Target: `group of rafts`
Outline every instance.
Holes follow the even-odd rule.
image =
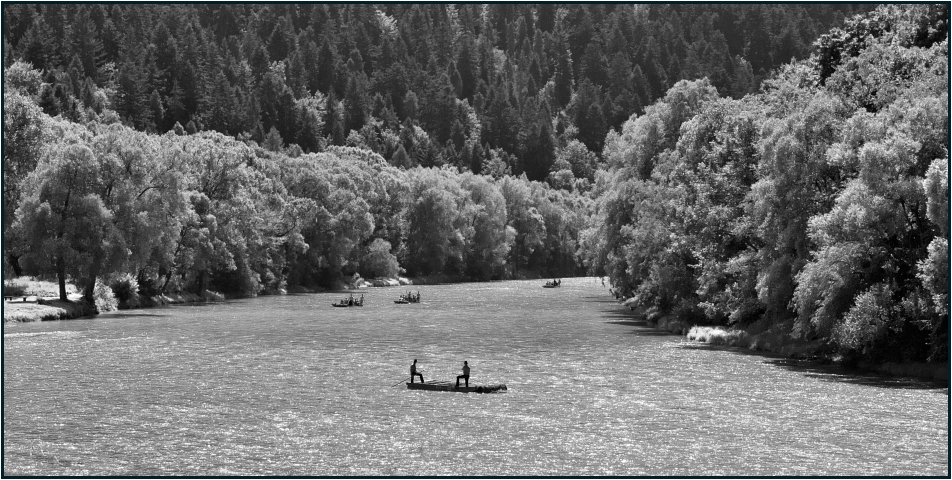
[[[461,387],[454,385],[447,381],[437,381],[429,383],[407,383],[407,389],[438,391],[444,391],[484,393],[493,393],[506,392],[508,387],[504,384],[491,385],[485,386]],[[351,294],[349,298],[342,299],[337,303],[332,304],[333,307],[362,307],[364,304],[364,298],[362,294],[358,300]],[[402,295],[393,303],[400,304],[419,303],[421,297],[419,291],[415,294],[408,292]],[[554,280],[543,286],[547,288],[559,287],[562,280]]]
[[[352,293],[349,298],[345,298],[336,303],[331,304],[334,307],[360,307],[364,306],[364,298],[362,294],[359,298],[355,298]],[[419,291],[415,294],[408,292],[400,296],[398,300],[394,300],[394,303],[399,304],[420,303],[420,299],[421,297]]]

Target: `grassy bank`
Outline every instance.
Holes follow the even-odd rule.
[[[30,322],[56,320],[61,320],[91,316],[98,313],[94,305],[81,300],[70,300],[64,301],[56,299],[41,299],[36,302],[12,302],[4,301],[3,318],[4,322]]]
[[[4,281],[3,322],[29,322],[59,320],[88,317],[107,310],[145,308],[175,304],[225,300],[224,296],[213,291],[206,291],[201,295],[190,293],[181,293],[152,296],[134,295],[130,298],[117,302],[109,293],[109,308],[104,307],[84,301],[74,285],[66,284],[68,301],[59,300],[59,289],[56,283],[29,277],[21,277]]]
[[[29,277],[22,277],[4,282],[3,287],[4,300],[3,307],[3,322],[32,322],[48,320],[59,320],[89,316],[96,313],[95,305],[82,301],[75,286],[67,283],[66,288],[68,301],[59,300],[59,288],[57,283]]]

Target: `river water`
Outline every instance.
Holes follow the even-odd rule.
[[[342,294],[293,295],[105,314],[93,319],[3,326],[3,475],[74,475],[157,476],[161,475],[498,476],[916,475],[949,476],[949,388],[908,379],[867,376],[778,358],[703,347],[646,327],[613,300],[594,278],[564,279],[561,289],[542,289],[540,280],[412,287],[423,296],[420,304],[394,305],[400,287],[363,290],[367,305],[361,308],[330,308]],[[472,367],[471,384],[508,384],[508,393],[486,395],[406,390],[403,382],[415,357],[427,380],[455,380],[465,359]]]

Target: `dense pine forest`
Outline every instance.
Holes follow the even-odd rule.
[[[799,338],[827,339],[831,348],[877,360],[946,360],[948,347],[948,10],[946,5],[779,4],[773,5],[343,4],[17,4],[4,6],[4,270],[7,275],[39,274],[77,283],[89,298],[108,285],[116,297],[210,290],[238,296],[339,284],[349,278],[436,275],[479,280],[584,274],[608,275],[619,294],[654,318],[671,315],[696,323],[782,329]]]
[[[41,72],[42,89],[34,94],[45,113],[76,122],[111,109],[123,124],[144,132],[163,134],[180,126],[187,133],[214,131],[296,155],[344,145],[370,149],[399,167],[450,165],[477,173],[498,169],[536,181],[545,181],[562,153],[576,178],[592,180],[591,157],[578,147],[600,155],[606,134],[662,96],[677,80],[708,78],[721,94],[737,98],[756,91],[767,72],[780,64],[808,56],[814,39],[863,5],[589,5],[301,4],[114,5],[24,4],[4,7],[4,37],[7,66],[16,58]],[[582,144],[565,151],[574,139]]]

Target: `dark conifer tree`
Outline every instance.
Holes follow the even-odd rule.
[[[290,20],[285,16],[280,16],[276,21],[268,39],[268,50],[270,58],[277,60],[286,59],[290,56],[291,52],[296,49],[295,42],[295,38]]]
[[[103,46],[96,27],[89,15],[89,8],[85,5],[79,5],[75,16],[71,21],[71,40],[70,38],[72,56],[78,57],[82,67],[81,72],[86,76],[97,78],[104,57]]]
[[[416,94],[411,90],[406,93],[406,94],[403,100],[403,111],[398,113],[404,119],[413,121],[417,119],[419,114],[419,103]]]
[[[447,68],[447,72],[454,91],[454,95],[458,98],[463,98],[463,86],[462,79],[461,75],[458,70],[455,63],[451,60]]]
[[[320,91],[319,69],[316,60],[320,58],[317,45],[312,39],[302,43],[299,39],[300,48],[299,52],[300,56],[300,60],[304,67],[304,84],[307,92],[312,93]],[[302,37],[306,36],[302,33]]]
[[[588,149],[594,152],[600,152],[608,129],[604,113],[601,106],[603,102],[600,90],[590,80],[584,79],[569,109],[572,116],[572,122],[578,129],[578,140],[585,144]]]
[[[407,169],[411,167],[411,162],[409,156],[406,151],[403,144],[400,144],[390,161],[391,164],[397,167]]]
[[[324,135],[329,138],[331,144],[336,145],[343,145],[346,139],[346,135],[344,121],[344,112],[341,111],[340,103],[337,99],[333,89],[327,97],[325,110],[326,112],[324,122]]]
[[[297,143],[305,153],[317,152],[321,150],[322,141],[320,120],[311,112],[304,108],[298,108],[296,111],[296,123],[297,129],[295,136]]]
[[[549,125],[547,121],[543,121],[538,124],[538,130],[527,138],[522,156],[523,170],[530,181],[543,181],[548,175],[555,159],[555,143]],[[513,168],[513,174],[518,174],[517,170]]]
[[[470,32],[466,31],[462,36],[460,46],[460,51],[456,65],[456,69],[460,76],[461,88],[460,98],[467,99],[471,101],[476,91],[478,79],[478,62],[475,49],[475,43]]]
[[[154,88],[148,99],[149,113],[149,117],[147,120],[147,130],[160,133],[167,131],[165,128],[165,110],[162,104],[161,97],[157,90]]]
[[[563,107],[568,104],[571,99],[573,88],[573,79],[571,54],[564,36],[560,32],[556,32],[554,42],[554,68],[555,100],[559,108]]]
[[[160,21],[154,30],[152,40],[154,47],[154,62],[156,69],[155,86],[161,94],[167,95],[171,92],[176,64],[177,49],[176,43],[164,21]]]
[[[143,115],[147,110],[148,93],[146,92],[147,80],[143,74],[143,70],[138,63],[131,59],[127,59],[124,63],[120,65],[117,86],[117,94],[116,111],[120,117],[136,128],[144,128]]]
[[[37,16],[33,5],[23,4],[12,4],[5,7],[4,24],[5,38],[12,44],[18,44],[27,31],[32,27],[34,21]]]
[[[317,66],[317,82],[316,86],[319,91],[328,94],[337,81],[337,68],[338,60],[336,51],[328,37],[325,36],[318,57]]]
[[[176,79],[173,82],[172,90],[166,100],[167,110],[167,114],[170,122],[177,122],[181,124],[188,123],[188,112],[185,106],[184,99],[184,94]],[[255,117],[255,122],[257,122],[257,117]]]
[[[32,25],[26,32],[19,43],[17,49],[23,60],[30,63],[36,68],[42,70],[48,69],[56,65],[52,61],[54,47],[52,43],[52,39],[49,33],[49,27],[44,18],[41,16],[36,18]]]
[[[60,111],[60,104],[58,99],[56,98],[54,86],[48,83],[45,83],[40,86],[39,97],[37,103],[40,108],[48,115],[53,116],[59,115]]]
[[[308,94],[307,81],[307,67],[300,50],[295,50],[288,58],[286,70],[286,83],[290,87],[296,98],[304,97]]]
[[[366,122],[366,118],[369,111],[367,92],[367,80],[365,75],[361,70],[356,73],[352,72],[349,78],[344,100],[346,111],[346,130],[359,130]]]
[[[81,86],[86,76],[84,75],[82,63],[78,55],[74,55],[67,70],[67,85],[69,88],[69,93],[77,97],[80,97]]]
[[[270,151],[275,152],[279,152],[283,149],[284,145],[284,141],[276,128],[271,127],[262,144],[262,147]]]
[[[555,4],[547,3],[542,3],[537,5],[537,14],[538,16],[537,27],[540,31],[547,32],[552,32],[555,25],[555,18],[557,6]]]

